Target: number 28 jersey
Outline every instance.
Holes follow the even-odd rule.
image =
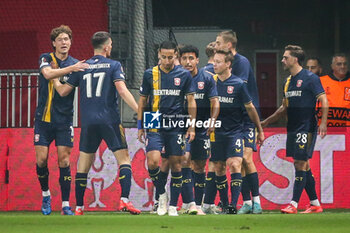
[[[117,81],[125,81],[125,77],[120,63],[97,54],[85,62],[91,66],[89,68],[81,72],[73,73],[72,77],[66,82],[73,87],[80,86],[80,104],[81,122],[82,126],[93,124],[109,124],[120,123],[120,118],[118,106],[118,94],[114,83]]]
[[[306,69],[302,69],[299,73],[294,76],[289,76],[285,82],[284,91],[284,97],[286,101],[287,107],[287,113],[288,119],[287,128],[287,132],[313,132],[317,129],[316,108],[316,103],[317,99],[320,95],[324,94],[324,90],[321,84],[319,77]]]

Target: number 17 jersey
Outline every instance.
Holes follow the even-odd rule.
[[[94,124],[109,124],[120,123],[120,118],[118,106],[118,94],[115,85],[115,81],[125,81],[125,77],[120,63],[116,61],[107,58],[103,56],[96,55],[85,62],[89,64],[89,68],[81,72],[74,73],[67,82],[70,85],[74,87],[79,86],[80,88],[80,106],[81,122],[82,126]]]

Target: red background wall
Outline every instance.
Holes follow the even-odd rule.
[[[13,210],[39,210],[41,203],[41,193],[35,170],[35,153],[33,143],[33,129],[0,129],[0,189],[0,211]],[[336,130],[330,128],[325,139],[318,139],[318,147],[316,146],[310,165],[316,180],[316,188],[319,199],[324,208],[350,208],[350,172],[350,162],[349,158],[350,150],[350,129],[342,128]],[[294,181],[294,171],[292,159],[285,157],[285,129],[279,128],[272,128],[265,131],[266,139],[264,143],[254,155],[254,161],[258,169],[262,208],[266,210],[278,209],[283,205],[289,203],[292,187],[285,192],[288,186]],[[116,211],[120,195],[120,185],[117,177],[118,169],[114,156],[106,150],[106,146],[102,144],[97,154],[98,160],[90,170],[88,177],[88,184],[85,194],[85,206],[86,210],[109,211]],[[133,173],[130,198],[136,207],[145,210],[150,210],[153,199],[153,187],[147,171],[146,160],[143,145],[137,141],[137,129],[126,129],[126,134]],[[48,166],[50,172],[49,185],[52,196],[53,210],[60,210],[61,206],[58,178],[59,174],[57,163],[57,155],[53,142],[50,149]],[[80,129],[75,127],[74,145],[71,157],[71,169],[73,178],[71,196],[71,206],[75,207],[74,188],[74,180],[79,152]],[[321,147],[332,147],[331,155],[322,168],[322,162],[326,157],[321,158],[321,153],[325,154],[325,151],[319,151]],[[299,205],[302,210],[309,201],[304,191]],[[324,202],[325,195],[331,191],[332,195],[332,201]],[[5,183],[5,174],[7,168],[9,172],[9,183]],[[274,186],[269,189],[264,188],[269,181]],[[330,184],[325,180],[321,179],[326,177],[332,177]],[[106,206],[93,206],[97,201],[102,203]],[[343,139],[335,141],[331,138],[335,136]],[[281,173],[274,172],[281,167]],[[270,164],[266,164],[266,158],[270,160]],[[293,175],[288,179],[288,171]],[[282,166],[278,160],[284,161]],[[240,197],[239,204],[243,203]],[[322,192],[321,185],[325,187]]]
[[[91,0],[87,1],[81,0],[52,0],[48,1],[36,0],[26,1],[28,0],[17,0],[13,1],[1,1],[0,14],[0,70],[9,69],[38,69],[38,59],[41,53],[52,51],[51,43],[49,34],[52,28],[57,27],[63,24],[70,26],[73,32],[73,41],[70,54],[78,59],[86,59],[92,56],[92,47],[90,44],[90,39],[93,33],[97,31],[108,31],[108,8],[107,4],[108,0]]]

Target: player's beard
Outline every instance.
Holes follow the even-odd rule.
[[[175,64],[165,64],[167,65],[163,65],[163,66],[166,71],[170,71],[174,65]]]
[[[284,71],[289,71],[290,70],[290,66],[289,68],[286,64],[283,64],[283,67]]]

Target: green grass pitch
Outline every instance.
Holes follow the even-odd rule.
[[[208,233],[215,232],[219,233],[228,232],[238,232],[249,233],[253,232],[264,233],[271,233],[275,232],[284,233],[290,232],[321,233],[325,233],[350,232],[350,210],[326,210],[324,213],[303,215],[304,214],[289,215],[281,214],[277,212],[270,212],[259,215],[216,215],[198,216],[180,215],[179,217],[159,216],[146,213],[136,216],[125,213],[107,212],[85,212],[85,216],[61,216],[58,212],[54,212],[49,216],[44,216],[39,212],[0,212],[0,233],[14,232],[35,233],[39,232],[52,233],[57,232],[88,233],[117,232],[128,233],[132,232],[145,233],[149,232],[156,233],[169,232],[194,233],[198,232],[203,233]]]

